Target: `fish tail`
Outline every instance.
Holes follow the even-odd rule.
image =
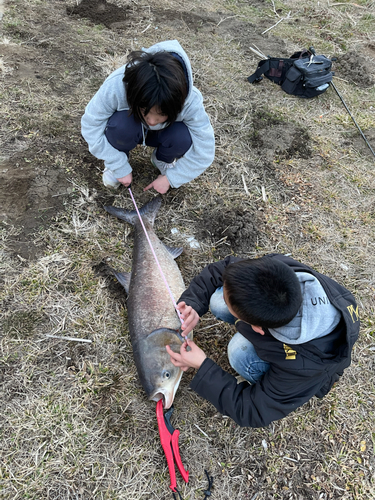
[[[111,206],[105,206],[104,209],[109,213],[130,224],[135,225],[138,220],[138,215],[136,210],[126,210],[122,208]],[[143,206],[139,211],[142,219],[146,219],[153,225],[158,211],[161,205],[161,198],[158,196]]]
[[[158,196],[154,198],[140,209],[140,213],[143,219],[145,216],[150,222],[153,225],[157,214],[161,206],[162,202],[162,200],[160,196]]]

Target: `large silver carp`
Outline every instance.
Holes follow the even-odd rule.
[[[167,410],[171,406],[182,375],[181,369],[173,365],[164,347],[169,344],[173,351],[178,352],[183,342],[180,332],[181,323],[158,267],[136,211],[129,211],[111,206],[106,206],[104,210],[135,226],[132,272],[128,273],[115,272],[115,276],[124,287],[128,295],[127,302],[129,329],[132,345],[134,358],[141,383],[149,399],[155,401],[164,398],[163,405]],[[156,197],[140,209],[140,213],[156,256],[175,300],[178,300],[185,288],[181,274],[175,260],[182,252],[184,248],[171,248],[166,246],[159,240],[154,231],[153,226],[156,215],[161,205],[161,197]],[[193,338],[191,333],[188,338]]]

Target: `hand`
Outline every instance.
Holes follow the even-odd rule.
[[[165,194],[168,190],[170,186],[170,184],[166,176],[164,175],[159,175],[153,182],[144,188],[144,191],[154,188],[155,190],[161,194]]]
[[[207,357],[203,351],[190,339],[186,339],[186,341],[182,344],[180,349],[180,353],[175,353],[167,344],[166,348],[167,352],[170,356],[172,364],[177,367],[181,367],[182,371],[187,371],[190,367],[195,369],[199,369],[203,362]],[[186,350],[188,346],[190,349]]]
[[[187,306],[185,302],[181,301],[178,305],[177,303],[177,308],[180,312],[183,323],[181,327],[183,336],[187,336],[193,329],[196,326],[200,319],[198,314],[191,306]]]
[[[129,187],[132,181],[132,173],[131,173],[127,175],[118,179],[117,180],[122,184],[127,187]]]

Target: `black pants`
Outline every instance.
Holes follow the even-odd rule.
[[[146,135],[145,140],[146,145],[156,148],[156,158],[166,163],[171,163],[176,159],[180,158],[190,149],[192,142],[190,133],[186,125],[182,122],[175,122],[163,129],[155,131],[143,128]],[[131,115],[127,109],[123,111],[117,111],[109,118],[105,132],[106,138],[113,147],[120,151],[125,152],[129,158],[129,152],[138,145],[143,143],[143,137],[142,124]]]

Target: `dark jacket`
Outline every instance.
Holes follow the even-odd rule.
[[[326,395],[351,362],[351,350],[358,337],[360,324],[358,310],[355,300],[350,292],[333,280],[315,271],[311,268],[288,257],[278,254],[270,254],[269,257],[278,259],[290,266],[295,272],[307,272],[313,274],[322,285],[330,301],[341,313],[341,320],[331,333],[323,337],[301,344],[295,344],[291,347],[277,340],[265,328],[265,335],[254,332],[251,326],[241,321],[236,322],[237,330],[252,343],[259,357],[270,364],[270,369],[257,384],[249,385],[246,381],[238,385],[236,378],[223,370],[209,358],[204,361],[191,383],[190,387],[200,395],[209,401],[224,415],[229,415],[239,426],[263,427],[285,416],[302,405],[315,395],[320,398]],[[210,298],[217,288],[223,285],[222,274],[226,265],[243,259],[228,256],[226,259],[209,265],[195,278],[179,300],[193,307],[200,316],[208,311]]]

